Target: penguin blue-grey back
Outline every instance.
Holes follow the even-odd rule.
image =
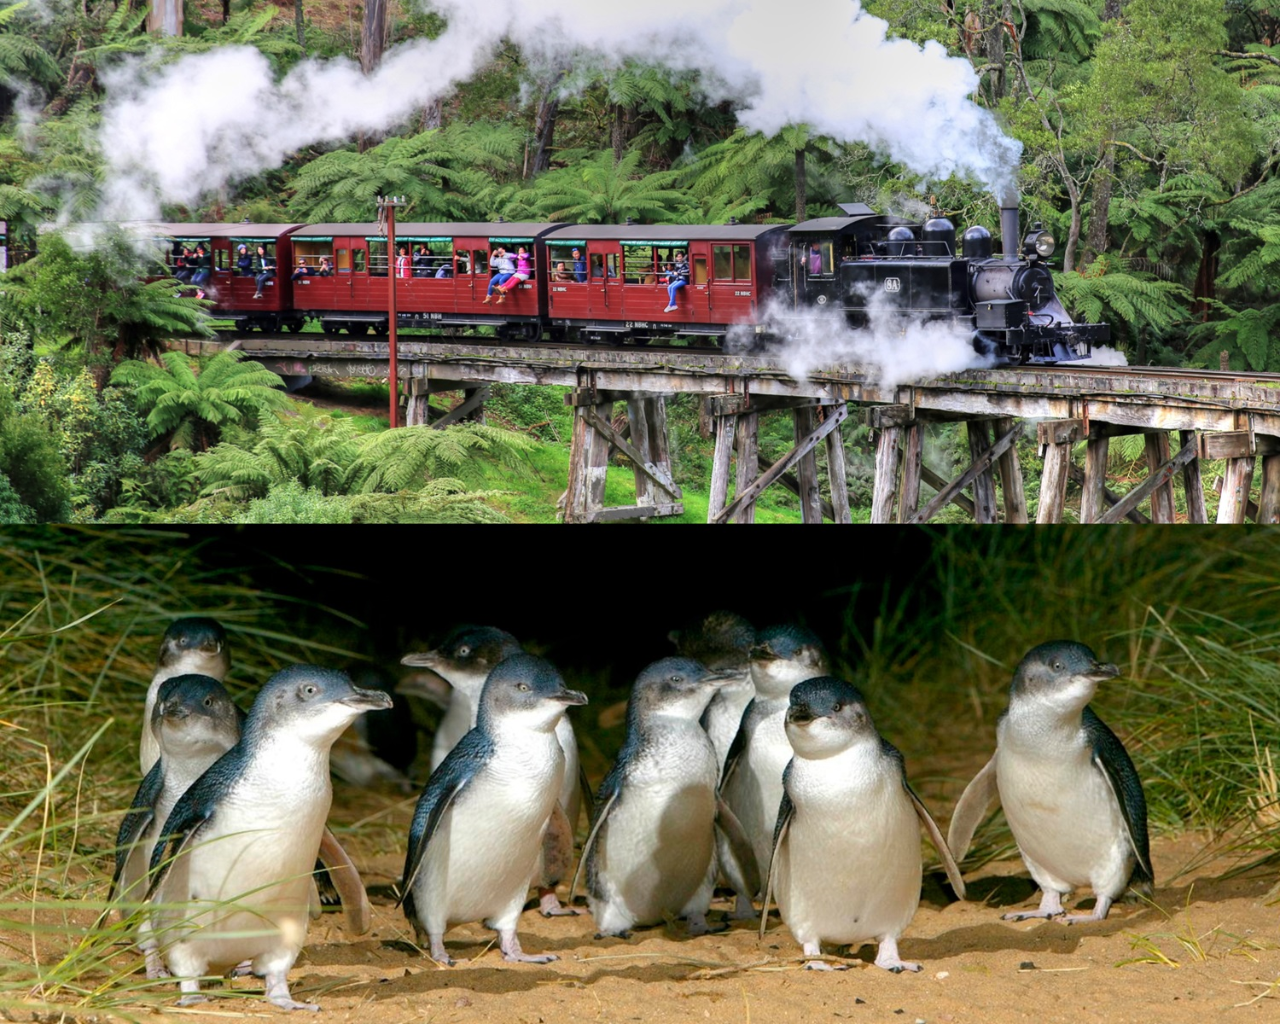
[[[557,804],[565,767],[565,755],[555,732],[568,707],[587,703],[586,695],[567,689],[555,668],[542,659],[520,652],[502,661],[492,670],[481,693],[476,726],[464,736],[429,779],[415,809],[400,889],[406,915],[414,926],[419,941],[439,964],[454,963],[444,947],[444,934],[450,925],[479,919],[498,931],[504,960],[545,963],[556,957],[523,953],[515,930],[529,885],[536,872],[544,835]]]
[[[331,801],[328,755],[334,741],[360,713],[391,706],[386,693],[356,689],[344,673],[312,666],[293,666],[276,674],[258,693],[237,745],[223,755],[183,794],[168,817],[152,857],[152,879],[148,897],[156,901],[152,917],[169,971],[179,979],[184,1005],[200,1000],[199,978],[249,960],[254,973],[265,978],[267,999],[280,1007],[316,1009],[313,1004],[298,1003],[290,997],[286,978],[305,940],[311,880]]]
[[[783,792],[782,774],[793,753],[784,726],[790,692],[795,685],[807,679],[824,676],[829,672],[829,660],[820,639],[810,630],[793,624],[761,630],[750,653],[750,666],[755,695],[743,713],[740,727],[727,756],[721,780],[722,797],[742,825],[761,871],[769,863],[774,828]],[[738,912],[741,917],[750,909],[740,902]]]
[[[731,674],[716,690],[702,718],[702,723],[710,738],[717,755],[717,771],[719,775],[741,722],[742,714],[754,695],[750,669],[750,651],[756,640],[756,630],[746,619],[731,612],[719,611],[707,615],[695,628],[670,632],[669,638],[675,645],[678,656],[694,660],[715,672],[725,672]]]
[[[738,677],[734,670],[715,672],[688,658],[665,658],[643,669],[632,688],[627,714],[627,734],[622,748],[597,797],[598,811],[583,852],[589,902],[599,934],[626,936],[632,926],[657,924],[672,916],[687,917],[689,935],[703,934],[707,931],[706,914],[713,896],[717,767],[714,748],[699,720],[719,686]]]
[[[997,723],[997,751],[962,794],[949,828],[948,841],[957,858],[962,858],[991,800],[998,796],[1026,866],[1043,893],[1038,910],[1005,914],[1006,919],[1060,918],[1067,923],[1105,919],[1113,902],[1130,888],[1149,896],[1154,879],[1150,859],[1146,805],[1140,778],[1123,744],[1088,705],[1100,683],[1120,675],[1117,666],[1100,662],[1087,646],[1073,641],[1053,641],[1029,650],[1013,675],[1008,708]],[[1093,913],[1066,915],[1061,898],[1084,885],[1091,888],[1097,900]]]
[[[230,669],[230,657],[225,630],[217,620],[206,617],[185,617],[174,621],[167,629],[161,641],[154,673],[146,696],[139,748],[140,768],[145,777],[161,754],[152,726],[152,715],[160,687],[167,679],[188,674],[207,676],[221,683],[225,681]]]
[[[847,682],[828,676],[801,682],[791,691],[784,730],[795,752],[784,772],[784,794],[777,817],[761,927],[765,931],[770,893],[775,894],[781,916],[808,957],[821,956],[821,942],[854,945],[872,941],[879,943],[875,964],[893,972],[920,970],[920,964],[901,960],[896,943],[918,907],[922,875],[920,832],[922,825],[937,848],[957,894],[964,896],[964,885],[938,828],[907,782],[902,755],[877,732],[860,692]],[[810,960],[809,969],[831,969],[825,962]]]
[[[244,716],[219,681],[206,676],[190,674],[169,678],[159,687],[150,725],[160,749],[160,756],[141,783],[123,820],[117,837],[115,870],[112,881],[112,897],[126,916],[144,900],[149,863],[162,826],[180,797],[199,776],[238,741]],[[147,976],[152,979],[163,977],[164,971],[148,915],[144,911],[138,925],[138,945],[145,955]]]
[[[450,683],[450,703],[433,741],[432,766],[433,772],[462,737],[477,724],[481,691],[490,673],[500,662],[524,650],[513,635],[495,627],[464,625],[453,629],[438,648],[425,652],[407,655],[401,660],[404,665],[428,668]],[[582,803],[582,794],[591,791],[583,776],[575,733],[568,716],[562,716],[557,726],[557,736],[566,757],[566,769],[559,796],[560,813],[554,814],[551,826],[545,835],[542,859],[537,876],[539,904],[544,917],[574,914],[559,903],[556,886],[565,879],[573,858],[573,837]]]

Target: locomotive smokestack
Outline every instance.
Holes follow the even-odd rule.
[[[1007,261],[1016,260],[1019,254],[1019,195],[1012,188],[1005,192],[1000,201],[1000,216],[1002,239],[1002,258]]]

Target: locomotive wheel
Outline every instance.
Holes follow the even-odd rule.
[[[537,342],[541,340],[542,334],[542,324],[538,321],[534,321],[523,325],[523,336],[525,341],[530,342]]]

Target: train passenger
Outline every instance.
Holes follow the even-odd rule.
[[[496,268],[498,272],[491,280],[483,304],[492,302],[494,290],[506,284],[515,274],[516,266],[514,262],[503,247],[499,245],[493,250],[490,261],[491,267]]]
[[[322,257],[319,265],[318,276],[331,276],[332,272],[332,267],[328,257]]]
[[[675,261],[671,271],[667,276],[669,302],[664,312],[672,312],[677,310],[677,294],[679,290],[687,286],[690,276],[690,271],[685,252],[678,249],[675,253]]]
[[[559,262],[555,265],[554,274],[554,280],[563,282],[566,281],[574,281],[578,279],[576,273],[569,270],[564,262]]]
[[[252,276],[253,259],[249,252],[246,244],[240,244],[237,251],[237,256],[236,265],[238,273],[242,276]]]
[[[173,265],[175,269],[173,275],[176,280],[185,283],[189,283],[194,272],[191,262],[193,258],[189,246],[183,245],[181,253],[173,258]]]
[[[290,279],[295,282],[303,277],[309,276],[310,272],[306,265],[306,261],[304,256],[299,256],[297,260],[297,266]]]
[[[396,276],[402,278],[406,278],[410,277],[411,260],[406,246],[399,246],[396,261]]]
[[[447,279],[453,277],[453,268],[447,257],[444,257],[441,265],[434,275],[435,279]]]
[[[191,264],[194,268],[190,280],[197,289],[196,297],[202,300],[205,296],[204,287],[209,282],[211,275],[211,259],[204,245],[198,244],[195,255],[192,259]]]
[[[431,277],[430,264],[432,255],[431,251],[426,244],[420,244],[412,258],[412,276],[419,278]]]
[[[823,260],[819,244],[817,241],[811,243],[810,248],[807,254],[807,265],[808,273],[812,275],[818,275],[822,274],[823,268]]]
[[[266,283],[276,277],[274,257],[268,254],[264,245],[260,243],[257,247],[257,254],[253,261],[255,273],[256,290],[253,299],[259,299],[263,298],[262,290]]]
[[[498,287],[499,296],[497,301],[500,305],[510,292],[518,288],[521,283],[529,280],[533,273],[532,262],[527,247],[520,245],[517,252],[515,273],[502,285]]]
[[[580,249],[575,247],[572,251],[574,278],[579,283],[586,283],[588,279],[587,270],[587,262]]]

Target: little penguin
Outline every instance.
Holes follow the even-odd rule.
[[[286,978],[305,941],[312,875],[332,800],[328,754],[333,743],[358,715],[392,705],[387,693],[356,689],[344,672],[299,664],[276,673],[258,693],[238,742],[187,789],[168,816],[152,856],[149,898],[154,904],[152,920],[168,969],[179,978],[184,1006],[200,1001],[199,978],[250,960],[253,973],[265,979],[267,1000],[285,1009],[319,1009],[314,1005],[292,1000]]]
[[[721,794],[745,831],[763,876],[771,856],[773,835],[783,791],[782,774],[793,753],[784,726],[790,693],[796,684],[829,673],[829,660],[820,639],[809,630],[792,624],[762,630],[750,652],[750,668],[755,695],[743,713],[740,727],[726,760],[721,783]],[[747,916],[749,909],[740,898],[737,916]],[[739,895],[751,898],[757,893]]]
[[[403,665],[430,669],[451,684],[451,700],[433,742],[432,767],[433,772],[461,738],[477,724],[480,694],[492,669],[505,659],[524,650],[512,634],[493,627],[465,625],[454,628],[437,649],[407,655],[401,660]],[[564,752],[567,765],[558,800],[562,813],[555,816],[545,840],[542,864],[536,876],[540,909],[544,916],[572,915],[576,911],[560,905],[555,888],[567,875],[573,860],[573,834],[576,827],[584,793],[590,798],[590,788],[582,772],[575,733],[567,716],[562,716],[556,727],[556,735]]]
[[[118,832],[112,897],[127,915],[130,905],[140,904],[146,892],[146,880],[152,852],[161,827],[185,790],[239,740],[243,713],[236,707],[220,682],[206,675],[188,674],[167,679],[160,685],[150,723],[160,749],[160,756],[140,786]],[[145,916],[139,925],[139,945],[145,954],[147,977],[153,979],[167,975]]]
[[[820,956],[822,942],[856,945],[871,941],[879,943],[875,964],[892,972],[921,970],[920,964],[900,960],[897,941],[913,917],[919,903],[922,877],[920,830],[922,825],[937,849],[954,890],[963,899],[965,889],[959,871],[935,823],[907,782],[902,754],[879,735],[857,688],[837,678],[823,677],[802,682],[791,691],[784,729],[795,753],[784,772],[784,792],[777,820],[761,924],[764,935],[770,894],[775,895],[781,916],[807,956]],[[824,961],[807,962],[808,969],[833,969]]]
[[[590,908],[600,934],[627,937],[632,926],[658,924],[671,915],[687,918],[689,935],[706,934],[706,915],[713,895],[717,818],[717,763],[714,747],[698,720],[719,687],[739,677],[735,670],[715,672],[688,658],[665,658],[645,668],[634,683],[627,711],[627,735],[616,761],[595,799],[599,810],[585,846],[579,874],[585,869]]]
[[[496,664],[481,692],[477,722],[431,775],[414,811],[400,891],[406,916],[413,925],[418,941],[439,964],[453,965],[442,940],[449,925],[480,920],[497,931],[505,960],[546,963],[557,957],[523,953],[515,929],[530,884],[536,872],[545,832],[556,808],[567,760],[555,732],[568,707],[587,704],[586,695],[567,689],[555,668],[543,659],[519,652]]]
[[[669,638],[675,645],[678,656],[693,659],[714,672],[728,671],[734,674],[716,689],[702,718],[702,724],[709,736],[717,754],[717,775],[722,768],[740,724],[743,712],[755,693],[750,672],[750,651],[756,639],[755,628],[745,619],[729,611],[717,611],[708,615],[693,629],[671,631]]]
[[[1024,862],[1043,894],[1038,910],[1006,914],[1004,919],[1060,918],[1067,923],[1105,919],[1113,902],[1131,887],[1149,897],[1154,880],[1150,859],[1146,803],[1140,778],[1123,744],[1088,705],[1100,682],[1120,675],[1116,665],[1099,662],[1090,648],[1074,641],[1055,641],[1039,645],[1028,652],[1014,673],[1008,707],[997,723],[997,751],[963,792],[952,819],[947,840],[955,856],[962,860],[992,798],[998,796]],[[1061,897],[1087,885],[1097,898],[1093,913],[1065,915]]]
[[[186,617],[174,621],[167,629],[162,639],[152,680],[147,691],[140,742],[140,768],[145,777],[160,756],[160,750],[152,725],[152,714],[161,685],[168,679],[184,674],[196,674],[209,677],[221,683],[225,681],[230,669],[230,659],[225,630],[216,619],[204,617]]]

